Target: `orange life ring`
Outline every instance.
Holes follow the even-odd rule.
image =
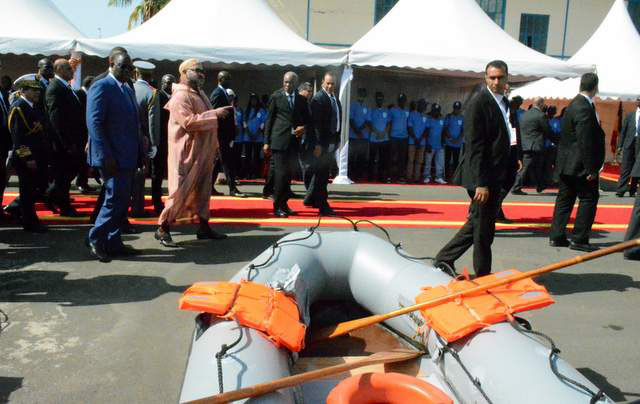
[[[347,378],[341,382],[332,390],[327,398],[326,404],[372,404],[377,403],[400,404],[453,404],[453,400],[438,388],[427,382],[418,378],[398,373],[366,373]]]

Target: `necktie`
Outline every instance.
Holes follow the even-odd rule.
[[[330,96],[331,103],[332,109],[332,113],[330,121],[330,128],[332,132],[332,133],[336,133],[338,130],[337,110],[338,110],[336,101],[334,96]]]
[[[80,100],[77,95],[73,89],[70,85],[67,85],[67,87],[71,93],[72,93],[74,97],[78,102],[79,104],[80,102]]]
[[[293,98],[293,94],[288,94],[288,100],[290,108],[293,109],[294,102]]]
[[[504,105],[507,116],[509,116],[509,103],[506,96],[502,98],[503,105]]]

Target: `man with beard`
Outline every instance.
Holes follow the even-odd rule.
[[[173,85],[171,98],[165,107],[170,111],[168,134],[168,183],[169,195],[158,221],[159,226],[154,237],[167,247],[177,247],[170,234],[170,225],[181,219],[197,220],[199,224],[197,239],[223,239],[228,237],[209,228],[210,211],[209,206],[214,158],[218,150],[218,140],[217,131],[222,121],[227,119],[234,120],[232,106],[213,109],[202,89],[205,79],[203,64],[194,59],[188,59],[179,66],[180,83]]]

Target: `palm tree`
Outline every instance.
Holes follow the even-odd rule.
[[[140,0],[140,4],[137,5],[131,14],[129,18],[128,28],[130,29],[139,23],[143,23],[152,17],[166,5],[171,0]],[[133,0],[108,0],[108,5],[116,7],[127,7],[132,4]]]

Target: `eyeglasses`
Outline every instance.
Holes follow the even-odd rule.
[[[129,64],[124,64],[120,65],[115,65],[115,67],[118,67],[123,70],[127,70],[132,71],[134,69],[133,65]]]
[[[201,68],[196,68],[192,69],[187,69],[193,71],[199,74],[204,74],[205,72],[205,70]]]

